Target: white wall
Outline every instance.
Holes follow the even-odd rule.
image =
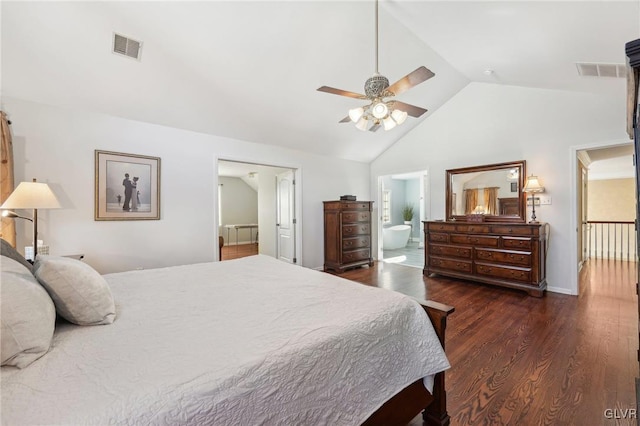
[[[276,225],[277,221],[276,214],[276,172],[280,170],[275,168],[269,169],[264,168],[258,173],[258,203],[260,231],[259,238],[259,253],[275,257],[277,254],[277,234]]]
[[[221,206],[221,215],[222,225],[218,230],[225,239],[225,244],[230,245],[235,245],[238,243],[245,244],[255,239],[256,229],[238,229],[236,242],[236,230],[224,228],[227,224],[258,224],[258,193],[240,178],[220,176],[218,181],[222,185]]]
[[[571,197],[572,167],[572,146],[626,139],[625,124],[624,81],[621,81],[620,92],[611,97],[600,97],[593,94],[547,90],[479,83],[471,83],[417,127],[373,162],[371,166],[372,186],[379,176],[423,169],[430,169],[431,212],[428,216],[433,219],[445,219],[445,169],[520,160],[526,160],[527,173],[538,175],[552,199],[552,205],[536,208],[537,220],[549,222],[551,231],[548,265],[548,283],[550,290],[565,293],[575,292],[572,269],[577,267],[571,263],[572,240],[576,238],[571,212],[573,208]]]
[[[420,181],[419,177],[414,179],[409,179],[405,180],[405,204],[413,205],[414,211],[414,215],[412,221],[412,231],[411,238],[419,238],[420,234],[421,227],[420,226],[419,209],[421,197],[420,190]]]
[[[59,108],[6,97],[2,101],[2,110],[8,114],[12,122],[16,182],[34,178],[51,184],[63,203],[64,209],[39,212],[39,234],[51,248],[51,253],[57,255],[84,253],[86,261],[102,273],[216,260],[217,239],[214,235],[217,224],[217,158],[283,166],[300,169],[303,196],[299,198],[302,247],[298,253],[303,266],[320,267],[323,263],[323,200],[335,199],[342,194],[355,194],[360,199],[367,199],[370,193],[368,164],[309,154],[292,150],[118,118],[102,114]],[[96,149],[161,157],[161,220],[143,221],[94,221],[94,153]],[[22,249],[32,237],[29,224],[18,222],[18,247]]]

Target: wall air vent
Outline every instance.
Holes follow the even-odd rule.
[[[601,77],[626,78],[626,68],[625,64],[619,64],[611,63],[613,64],[601,63],[576,63],[579,76]]]
[[[140,60],[141,50],[142,46],[142,42],[137,41],[118,34],[114,33],[113,46],[113,53],[126,56],[135,59]]]

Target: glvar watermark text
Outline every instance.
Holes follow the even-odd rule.
[[[604,417],[608,419],[633,419],[637,418],[637,411],[635,408],[619,409],[621,408],[610,409],[608,408],[604,410]]]

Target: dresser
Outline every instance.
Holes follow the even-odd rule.
[[[324,201],[324,269],[340,273],[349,268],[365,265],[373,266],[373,262],[371,250],[371,219],[372,201]]]
[[[483,222],[479,223],[462,222],[424,221],[425,243],[425,258],[424,275],[436,274],[469,280],[527,291],[531,296],[542,297],[547,286],[546,274],[547,228],[545,224]]]

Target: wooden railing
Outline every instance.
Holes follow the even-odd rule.
[[[636,229],[633,221],[587,221],[584,225],[586,228],[586,247],[588,258],[636,261],[637,259]]]

